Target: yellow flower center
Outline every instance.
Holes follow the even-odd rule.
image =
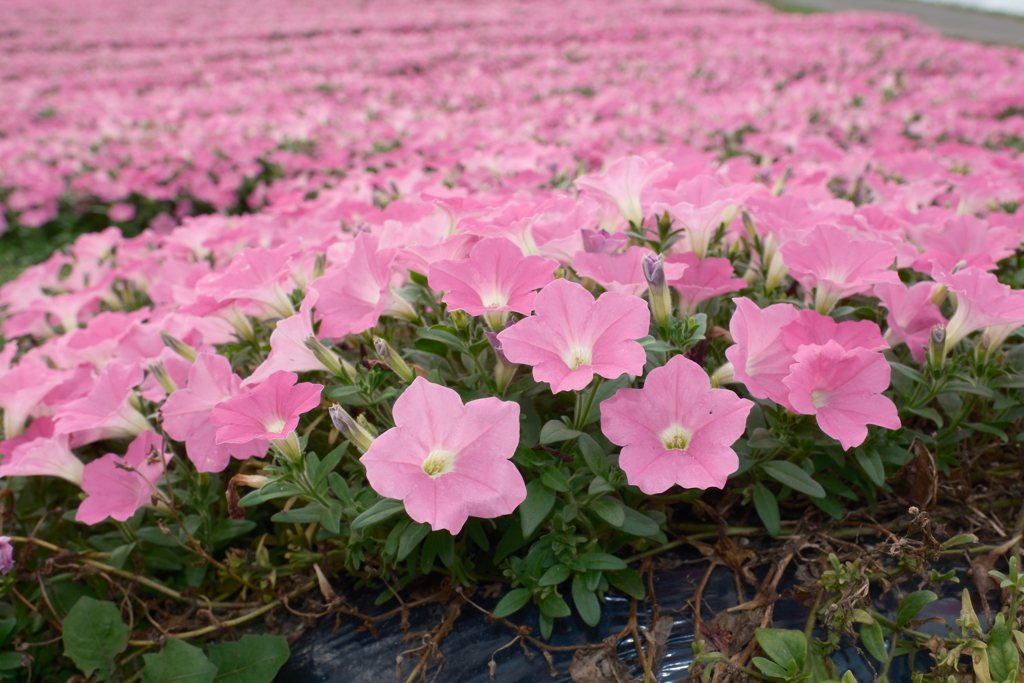
[[[454,468],[454,463],[455,453],[441,449],[434,449],[424,461],[422,465],[423,471],[431,477],[435,478],[452,471]]]
[[[673,450],[671,449],[685,450],[693,436],[691,432],[687,430],[680,425],[674,424],[660,434],[659,437],[666,449]]]

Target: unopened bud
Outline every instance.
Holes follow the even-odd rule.
[[[771,195],[777,197],[783,194],[786,184],[793,174],[793,170],[791,166],[787,166],[783,174],[774,185],[771,191]]]
[[[749,239],[752,243],[759,237],[759,233],[757,231],[755,223],[749,213],[745,210],[740,212],[741,218]]]
[[[449,316],[457,330],[464,331],[468,328],[471,320],[471,317],[462,310],[449,310]]]
[[[198,353],[191,347],[180,340],[161,330],[160,337],[164,344],[179,355],[190,362],[195,362]]]
[[[292,430],[285,439],[272,439],[271,443],[284,455],[295,462],[301,462],[302,458],[302,449],[296,432]]]
[[[355,369],[327,347],[313,335],[309,335],[304,341],[304,345],[313,353],[317,360],[333,374],[347,383],[351,385],[355,373]]]
[[[726,207],[722,215],[721,222],[727,229],[739,213],[740,208],[737,204],[733,204]]]
[[[728,362],[718,368],[712,375],[710,379],[712,388],[717,388],[724,384],[735,383],[734,371],[734,367],[732,363]]]
[[[373,342],[375,350],[379,358],[384,361],[404,380],[411,383],[415,379],[416,375],[412,369],[390,345],[384,339],[377,337],[373,337]]]
[[[567,270],[564,266],[560,266],[554,270],[553,275],[555,279],[562,279],[566,278],[567,274]]]
[[[511,382],[515,374],[517,368],[517,364],[511,363],[504,354],[501,342],[496,332],[485,332],[485,335],[493,350],[496,356],[495,377],[495,381],[499,392],[503,392]]]
[[[649,286],[649,295],[652,312],[660,327],[667,327],[672,308],[670,291],[666,281],[664,266],[664,260],[662,256],[649,253],[643,256],[641,263],[644,276]]]
[[[941,369],[945,362],[947,351],[947,331],[944,325],[939,324],[934,326],[931,330],[929,338],[928,356],[929,362],[934,369]]]
[[[935,286],[930,297],[930,302],[936,305],[941,305],[946,299],[948,295],[948,288],[944,285]]]
[[[179,388],[166,372],[166,368],[162,362],[157,362],[149,367],[149,370],[152,375],[168,395],[174,393]]]
[[[350,415],[339,405],[335,404],[329,410],[329,414],[336,429],[348,440],[355,445],[364,454],[373,443],[374,437],[368,430]]]
[[[315,257],[311,275],[311,279],[314,280],[324,275],[326,266],[326,254],[322,252],[318,252]]]

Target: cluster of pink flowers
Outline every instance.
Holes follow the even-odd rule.
[[[1005,210],[1024,196],[1024,161],[996,143],[1024,134],[1024,117],[997,117],[1024,93],[1020,53],[947,41],[903,19],[872,16],[786,17],[747,0],[706,3],[615,3],[541,7],[529,41],[507,20],[520,6],[451,3],[363,9],[332,29],[328,5],[309,1],[284,12],[245,10],[254,23],[213,23],[200,43],[138,30],[124,56],[79,25],[49,57],[4,83],[18,93],[0,111],[0,184],[12,188],[6,206],[25,224],[44,221],[65,191],[120,201],[130,194],[188,193],[221,208],[258,159],[277,160],[286,139],[314,142],[317,151],[265,194],[268,207],[254,214],[198,216],[126,240],[116,228],[90,235],[0,288],[0,409],[3,413],[0,476],[54,475],[79,485],[88,496],[77,512],[82,522],[124,518],[160,498],[160,481],[179,449],[199,472],[223,472],[234,458],[302,457],[298,426],[302,414],[326,410],[320,383],[299,381],[298,373],[319,373],[326,384],[351,373],[343,351],[368,342],[382,325],[419,327],[425,310],[481,316],[491,330],[498,366],[524,365],[554,393],[583,390],[597,378],[643,378],[601,404],[601,431],[622,449],[618,465],[641,491],[657,494],[671,486],[722,487],[739,462],[731,447],[743,434],[752,401],[712,384],[705,369],[680,355],[655,368],[642,342],[672,310],[681,318],[735,304],[727,366],[716,373],[716,383],[741,382],[752,397],[816,419],[822,431],[850,449],[866,441],[869,425],[899,429],[884,350],[904,344],[919,362],[941,327],[945,354],[976,330],[994,351],[1024,322],[1024,296],[991,273],[1024,239],[1024,213]],[[363,460],[370,485],[385,497],[403,499],[412,519],[457,532],[469,517],[510,514],[527,494],[512,457],[519,442],[518,404],[492,397],[463,401],[454,390],[413,376],[393,407],[395,427],[367,441]],[[887,324],[835,320],[853,297],[885,307]],[[28,29],[0,47],[36,59],[49,36]],[[224,345],[245,342],[257,348],[269,328],[269,348],[253,362],[225,357]],[[101,441],[123,450],[83,462],[81,447]],[[34,1],[17,9],[26,28],[48,5]],[[397,140],[401,146],[370,155],[369,140]],[[704,151],[725,134],[734,156]],[[428,305],[409,293],[413,282],[432,290]],[[948,295],[956,302],[948,322],[938,307]],[[24,67],[24,57],[0,62],[11,74]],[[52,98],[56,116],[38,116]]]
[[[86,0],[71,7],[59,0],[12,0],[5,3],[5,30],[0,37],[0,75],[5,95],[0,104],[0,220],[35,227],[55,217],[60,203],[106,212],[112,221],[130,220],[141,200],[163,202],[162,229],[204,207],[223,211],[240,205],[263,206],[338,185],[352,195],[410,194],[436,177],[479,185],[500,176],[525,174],[521,183],[573,171],[578,160],[592,169],[624,152],[664,140],[704,149],[727,136],[740,149],[774,161],[762,170],[839,166],[837,175],[852,185],[860,174],[903,177],[912,188],[907,202],[943,193],[956,165],[986,176],[957,192],[957,202],[972,208],[1008,191],[1016,166],[998,154],[979,164],[964,149],[1024,137],[1024,117],[994,118],[1018,105],[1024,83],[1019,52],[945,40],[908,18],[891,15],[785,16],[753,0],[602,1],[544,7],[529,3],[406,2],[341,7],[325,0],[183,2],[142,12],[129,0]],[[945,141],[935,151],[906,159],[915,146],[903,133],[928,142]],[[632,217],[639,206],[622,207]]]

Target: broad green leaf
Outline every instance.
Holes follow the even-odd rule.
[[[556,593],[552,592],[546,595],[539,600],[539,606],[542,614],[552,618],[563,618],[571,615],[571,610],[563,598],[559,596]]]
[[[202,650],[179,640],[171,639],[159,653],[143,655],[145,666],[141,674],[142,683],[213,683],[219,668],[207,659]]]
[[[239,502],[240,507],[253,506],[263,502],[279,498],[295,496],[302,492],[298,486],[285,482],[273,482],[265,485],[259,489],[251,492],[242,497]]]
[[[559,564],[551,567],[545,571],[538,581],[538,585],[543,586],[553,586],[558,585],[568,579],[571,573],[569,568],[563,564]]]
[[[854,454],[858,463],[871,480],[877,486],[883,486],[885,483],[885,472],[884,465],[879,454],[875,451],[866,451],[859,447]]]
[[[780,513],[777,499],[765,485],[759,482],[755,484],[753,492],[753,501],[757,512],[769,534],[773,537],[777,537],[781,529],[781,524]]]
[[[795,490],[806,494],[812,497],[821,498],[825,496],[825,492],[821,485],[814,481],[808,473],[794,463],[786,461],[774,461],[762,464],[762,469],[775,480]]]
[[[883,632],[880,624],[876,620],[869,624],[861,624],[859,631],[861,641],[869,653],[877,660],[884,663],[888,660],[888,653],[886,650]]]
[[[786,669],[767,659],[760,657],[755,657],[751,659],[761,672],[770,677],[785,679],[789,678]]]
[[[210,660],[217,666],[216,683],[271,683],[279,670],[289,658],[290,652],[286,638],[270,634],[254,635],[249,634],[234,642],[223,642],[208,647]]]
[[[985,423],[967,422],[963,426],[969,427],[978,431],[998,437],[1006,444],[1009,440],[1009,435],[1003,430]]]
[[[616,571],[625,569],[627,566],[625,561],[611,554],[598,552],[588,552],[578,558],[588,571],[601,570],[609,570]]]
[[[529,538],[552,510],[555,502],[555,493],[544,485],[540,479],[534,479],[526,485],[527,497],[519,507],[522,532],[524,538]]]
[[[936,424],[941,429],[944,425],[944,421],[940,414],[935,409],[926,407],[915,408],[905,407],[906,410],[911,413],[930,420]]]
[[[1001,683],[1016,680],[1014,676],[1018,671],[1020,662],[1019,655],[1011,637],[1002,613],[998,613],[990,633],[987,650],[988,654],[990,671],[993,681]]]
[[[939,598],[933,591],[916,591],[905,596],[898,607],[895,622],[896,628],[903,628],[920,612],[922,608]]]
[[[64,654],[70,658],[87,677],[98,671],[99,680],[108,680],[115,669],[115,657],[126,649],[128,643],[129,629],[122,619],[118,609],[112,602],[102,601],[85,596],[80,598],[62,623],[63,633]]]
[[[590,503],[590,507],[596,514],[613,527],[620,528],[625,522],[625,510],[623,506],[613,499],[604,498],[596,500]]]
[[[399,561],[404,561],[426,536],[431,530],[430,525],[425,523],[413,523],[408,526],[403,533],[399,541],[396,558]]]
[[[517,588],[510,591],[503,597],[495,607],[492,614],[495,618],[501,618],[509,616],[528,604],[532,597],[531,590],[524,588]]]
[[[609,469],[607,456],[594,439],[588,434],[580,434],[577,441],[585,461],[592,472],[602,477],[606,475]]]
[[[892,369],[911,380],[917,383],[923,384],[927,384],[928,382],[925,376],[920,372],[900,363],[889,360],[889,364]]]
[[[10,618],[0,621],[0,646],[5,645],[13,636],[17,627],[17,620],[14,616]]]
[[[578,574],[573,578],[572,585],[572,597],[578,613],[585,623],[591,626],[595,626],[600,622],[601,607],[597,597],[593,591],[587,589],[585,583],[583,576]]]
[[[758,628],[756,632],[756,637],[760,646],[771,659],[785,669],[790,661],[795,662],[797,671],[802,670],[806,662],[807,648],[807,643],[804,632],[793,630]]]
[[[540,478],[544,485],[553,490],[564,493],[570,491],[570,485],[564,474],[558,468],[551,466],[547,466],[542,470]]]
[[[215,526],[209,539],[209,542],[215,545],[225,542],[243,535],[255,528],[256,523],[250,520],[237,520],[228,518],[224,518],[219,520]]]
[[[942,544],[944,549],[948,549],[960,545],[971,543],[976,543],[978,540],[977,536],[970,534],[960,534],[948,540]]]
[[[547,444],[566,441],[577,438],[582,432],[572,429],[560,420],[550,420],[542,427],[540,435],[540,444]]]
[[[106,561],[107,564],[117,569],[122,569],[131,552],[136,547],[136,541],[128,544],[120,546],[111,552],[110,556]],[[0,645],[4,639],[0,636]]]
[[[385,521],[405,510],[402,501],[386,498],[379,501],[370,508],[358,516],[352,523],[351,528],[355,530],[364,528],[368,528]]]
[[[18,652],[8,652],[0,654],[0,671],[10,671],[23,667],[23,655]]]
[[[622,507],[625,517],[625,522],[619,527],[624,533],[642,537],[652,537],[656,536],[660,533],[660,529],[659,525],[646,515],[639,511],[628,507]]]
[[[271,517],[271,521],[281,523],[289,523],[306,524],[320,521],[325,509],[320,503],[311,503],[303,507],[276,513]]]
[[[610,584],[627,595],[641,601],[645,595],[645,589],[642,579],[636,571],[630,568],[617,571],[606,571],[604,574]]]

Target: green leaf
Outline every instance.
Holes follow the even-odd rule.
[[[641,601],[645,595],[645,590],[643,582],[638,573],[634,569],[627,568],[619,571],[606,571],[604,574],[610,584],[627,595]]]
[[[23,655],[18,652],[8,652],[0,654],[0,671],[9,671],[23,667]]]
[[[905,596],[898,607],[896,616],[895,623],[897,629],[902,628],[908,624],[920,611],[925,606],[938,599],[937,595],[931,591],[916,591]]]
[[[217,674],[214,680],[218,683],[271,683],[279,670],[289,658],[290,653],[287,641],[284,637],[269,634],[255,635],[249,634],[234,642],[223,642],[208,647],[210,660],[217,666]]]
[[[0,621],[0,646],[5,645],[13,636],[17,627],[17,620],[14,616],[10,618]]]
[[[542,614],[552,618],[563,618],[571,615],[571,610],[563,598],[552,591],[540,599],[539,606]]]
[[[111,552],[110,556],[106,561],[107,564],[117,569],[122,569],[131,552],[136,547],[136,541],[128,544],[119,546]],[[4,641],[0,636],[0,645]]]
[[[352,497],[351,490],[344,478],[336,472],[331,472],[328,476],[328,482],[331,490],[337,498],[346,505],[352,505],[354,501]]]
[[[431,530],[430,525],[425,523],[413,523],[407,527],[400,538],[396,558],[399,562],[405,560],[409,555],[419,544]]]
[[[603,477],[607,474],[609,467],[607,456],[603,450],[590,435],[585,433],[579,435],[577,439],[577,443],[589,468],[597,475]]]
[[[885,483],[885,472],[884,465],[879,454],[875,451],[866,451],[858,447],[854,454],[858,463],[871,480],[877,486],[883,486]]]
[[[936,424],[940,429],[945,425],[942,417],[935,409],[926,407],[915,408],[907,407],[906,410],[911,413],[930,420]]]
[[[276,513],[271,517],[271,521],[281,523],[289,523],[306,524],[320,521],[325,509],[320,503],[312,503],[306,506]]]
[[[890,361],[889,364],[892,369],[917,383],[923,384],[927,384],[928,382],[924,375],[918,371],[898,362]]]
[[[588,571],[601,570],[607,570],[616,571],[626,569],[627,566],[625,561],[611,554],[598,552],[588,552],[578,558]]]
[[[256,505],[266,501],[284,497],[290,497],[301,493],[301,489],[297,486],[291,483],[283,482],[273,482],[265,485],[259,489],[251,492],[242,497],[239,502],[240,507],[247,507]]]
[[[344,441],[327,455],[312,474],[312,483],[315,488],[322,482],[332,473],[340,462],[349,445],[349,441]]]
[[[824,497],[820,498],[811,497],[810,500],[814,505],[835,519],[840,521],[843,517],[844,511],[842,504],[833,495],[829,494]]]
[[[760,646],[771,659],[786,670],[790,661],[795,662],[797,671],[802,670],[806,662],[807,648],[807,643],[804,632],[793,630],[758,628],[756,632],[756,637]]]
[[[170,639],[159,653],[143,655],[145,667],[141,675],[142,683],[213,683],[219,668],[207,659],[202,650],[180,640]]]
[[[522,532],[524,539],[529,538],[552,510],[555,502],[555,493],[545,486],[540,479],[534,479],[527,484],[527,497],[519,507]]]
[[[987,650],[989,659],[990,674],[994,682],[999,683],[1016,680],[1014,676],[1019,671],[1019,655],[1007,627],[1002,613],[998,613],[990,633]]]
[[[568,579],[571,573],[570,569],[562,563],[551,567],[545,571],[538,581],[538,585],[543,586],[553,586],[558,585]]]
[[[600,620],[601,610],[600,602],[594,592],[586,589],[584,577],[578,574],[573,578],[572,585],[572,597],[577,611],[584,622],[591,626],[597,626]]]
[[[961,534],[945,541],[942,545],[943,549],[948,549],[960,545],[979,542],[977,536],[970,534]]]
[[[358,516],[352,523],[351,528],[355,530],[372,527],[387,520],[405,510],[402,501],[385,498],[376,503],[370,508]]]
[[[570,491],[570,485],[564,474],[558,468],[551,466],[547,466],[542,470],[540,478],[544,485],[553,490],[564,493]]]
[[[224,518],[219,520],[215,526],[209,539],[210,543],[216,545],[243,535],[255,528],[256,523],[250,520],[237,520],[228,518]]]
[[[871,623],[861,625],[859,631],[861,641],[869,653],[878,661],[883,663],[888,661],[888,653],[886,650],[884,636],[881,626],[876,620]]]
[[[613,499],[603,498],[591,502],[589,508],[605,521],[612,526],[620,529],[625,522],[625,511],[622,505]]]
[[[660,529],[659,525],[643,513],[632,508],[622,507],[625,515],[625,522],[619,527],[624,533],[642,537],[651,537],[656,536],[660,533]]]
[[[510,591],[500,600],[493,610],[492,615],[496,618],[501,618],[506,617],[516,612],[529,603],[532,597],[531,590],[524,588],[518,588]]]
[[[967,422],[964,425],[978,431],[998,437],[1006,444],[1009,440],[1009,435],[1003,430],[985,423]]]
[[[547,444],[566,441],[577,438],[582,432],[572,429],[560,420],[550,420],[542,427],[540,435],[540,444]]]
[[[755,657],[751,659],[761,672],[770,677],[785,679],[789,679],[787,671],[777,664],[767,659],[760,657]]]
[[[101,680],[108,680],[115,669],[115,657],[126,649],[128,643],[129,629],[122,619],[118,609],[112,602],[101,601],[83,595],[78,601],[62,623],[64,654],[70,658],[87,677],[98,671]]]
[[[769,534],[773,537],[777,537],[781,529],[781,524],[780,513],[777,499],[765,485],[759,482],[754,485],[753,496],[755,508],[765,527]]]
[[[795,490],[806,494],[812,497],[821,498],[825,496],[825,492],[821,485],[814,481],[808,473],[794,463],[786,461],[772,461],[761,465],[762,469],[771,477],[777,481]]]

